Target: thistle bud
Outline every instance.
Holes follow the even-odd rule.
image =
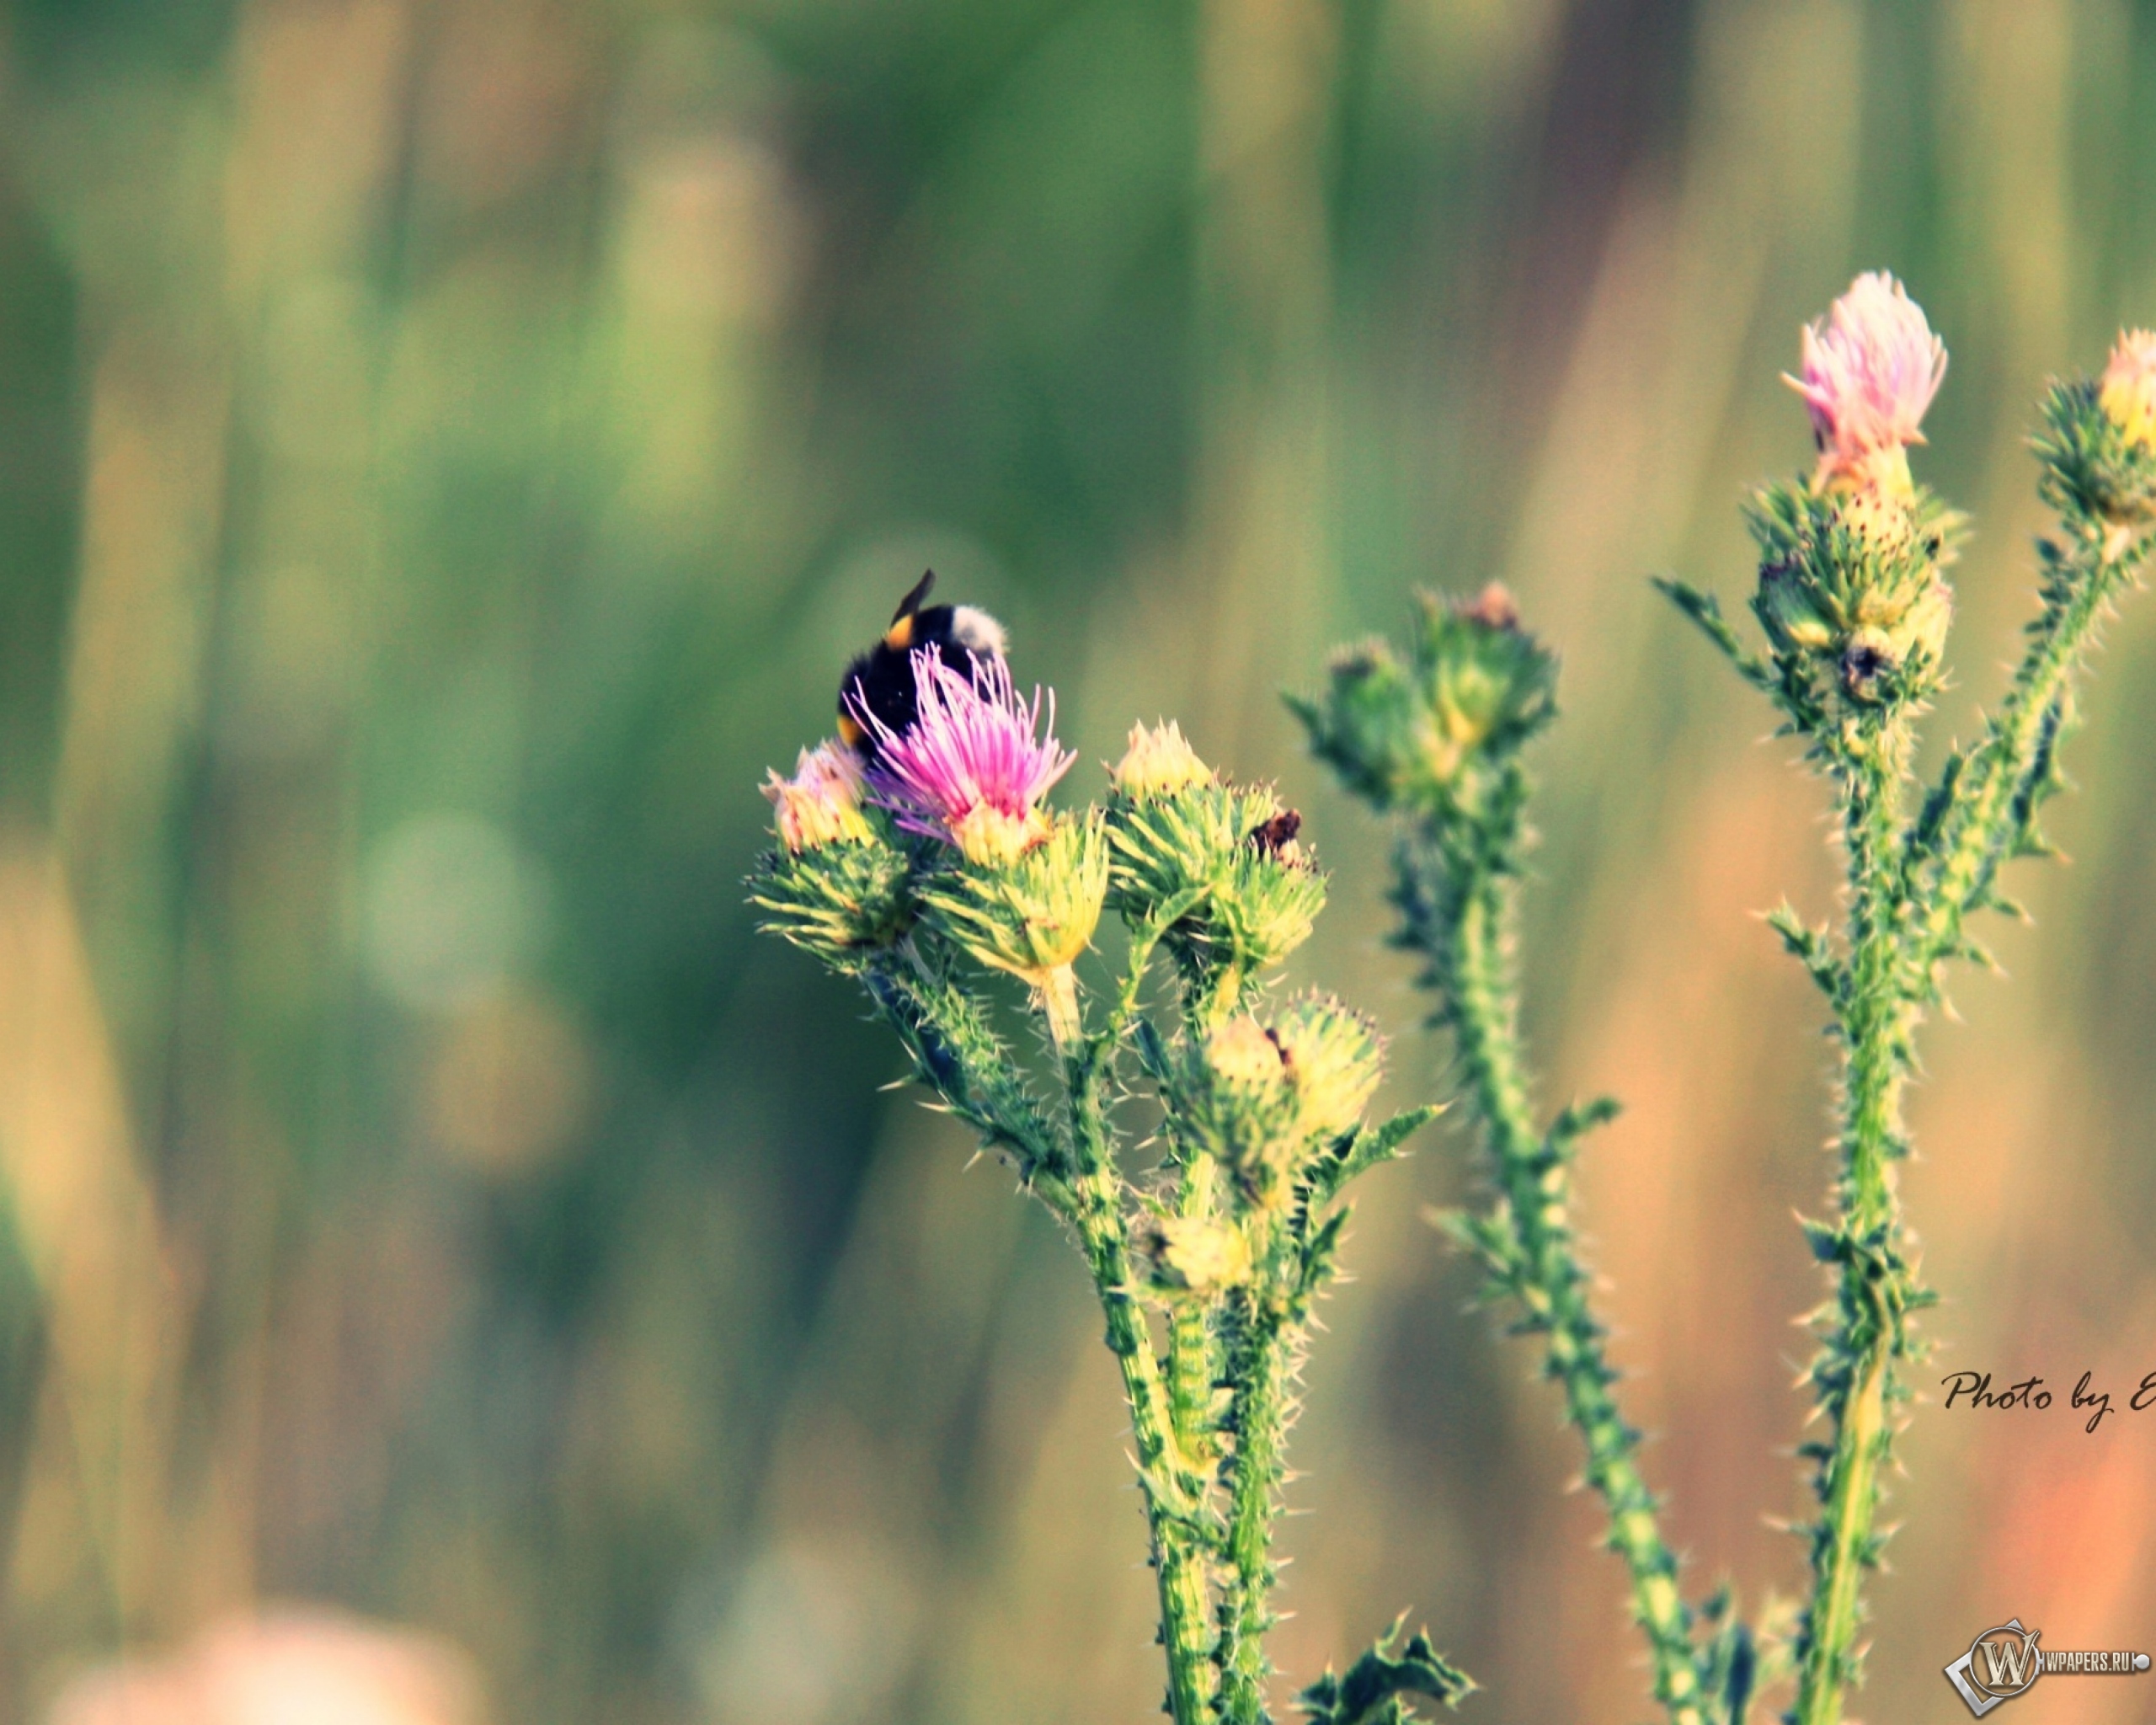
[[[863,784],[860,766],[851,749],[828,740],[814,749],[800,750],[795,777],[786,780],[771,769],[761,790],[774,808],[774,830],[787,852],[796,855],[828,845],[870,842],[873,835],[862,811]]]
[[[1268,1030],[1246,1012],[1226,1018],[1183,1056],[1168,1087],[1177,1134],[1193,1149],[1215,1156],[1231,1178],[1234,1193],[1246,1204],[1265,1209],[1285,1199],[1288,1177],[1296,1161],[1295,1103],[1281,1044]]]
[[[1428,722],[1423,729],[1423,764],[1431,782],[1441,786],[1454,780],[1471,755],[1519,740],[1547,720],[1553,710],[1554,660],[1520,628],[1516,607],[1502,585],[1492,583],[1471,603],[1450,606],[1426,595],[1417,661]]]
[[[2121,332],[2100,379],[2055,383],[2043,406],[2045,425],[2034,444],[2047,468],[2043,494],[2057,508],[2095,515],[2115,529],[2138,527],[2156,518],[2156,333]]]
[[[1150,729],[1141,723],[1133,725],[1125,754],[1111,772],[1114,793],[1135,803],[1171,797],[1194,788],[1214,782],[1215,776],[1189,745],[1174,721]]]
[[[1519,626],[1517,611],[1503,586],[1493,584],[1471,602],[1422,598],[1410,664],[1403,665],[1382,641],[1358,645],[1335,660],[1322,702],[1290,701],[1308,729],[1315,750],[1334,765],[1351,786],[1383,808],[1401,804],[1447,806],[1476,800],[1481,767],[1518,748],[1554,714],[1555,659]]]
[[[869,953],[894,943],[911,925],[915,909],[910,889],[911,864],[905,853],[864,823],[864,840],[823,844],[796,852],[784,848],[766,855],[750,880],[750,902],[768,915],[762,926],[840,969],[851,970]]]
[[[1248,1280],[1252,1265],[1248,1244],[1241,1231],[1228,1224],[1203,1218],[1168,1216],[1150,1220],[1138,1231],[1136,1242],[1150,1285],[1161,1292],[1204,1295],[1241,1285]]]
[[[1097,927],[1108,883],[1109,856],[1100,815],[1092,810],[1082,816],[1060,816],[1049,826],[1046,837],[1006,863],[981,865],[967,861],[926,878],[918,892],[939,930],[983,966],[1011,972],[1044,991],[1053,973],[1066,969],[1086,948]]]
[[[1325,882],[1299,841],[1300,817],[1267,788],[1225,785],[1210,777],[1168,796],[1135,800],[1119,795],[1111,805],[1107,832],[1115,853],[1114,893],[1118,910],[1134,926],[1150,917],[1166,902],[1196,892],[1193,906],[1164,936],[1168,948],[1193,984],[1207,984],[1228,972],[1242,980],[1280,960],[1307,938],[1325,898]]]
[[[1246,1013],[1231,1018],[1209,1035],[1204,1049],[1205,1068],[1216,1087],[1251,1097],[1270,1096],[1284,1088],[1288,1056],[1278,1038]]]
[[[1290,696],[1289,705],[1305,724],[1315,751],[1335,766],[1351,788],[1381,808],[1394,806],[1417,777],[1417,763],[1423,750],[1417,735],[1417,703],[1409,675],[1385,641],[1374,638],[1340,649],[1330,662],[1327,688],[1321,702]]]
[[[1868,707],[1919,697],[1937,682],[1951,609],[1951,590],[1938,571],[1950,558],[1961,519],[1922,491],[1903,499],[1881,489],[1847,490],[1824,495],[1800,486],[1773,486],[1755,498],[1751,522],[1763,555],[1753,608],[1784,670],[1844,702]]]
[[[1278,1040],[1297,1104],[1296,1130],[1305,1140],[1336,1137],[1356,1124],[1380,1082],[1383,1063],[1382,1043],[1369,1022],[1330,996],[1313,994],[1291,1001],[1276,1018],[1272,1033]]]

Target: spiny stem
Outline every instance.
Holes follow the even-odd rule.
[[[1849,862],[1851,943],[1848,985],[1840,1012],[1844,1080],[1840,1137],[1840,1228],[1834,1246],[1841,1264],[1833,1318],[1812,1375],[1835,1432],[1817,1482],[1823,1514],[1812,1539],[1813,1588],[1798,1642],[1799,1690],[1793,1717],[1802,1725],[1833,1725],[1840,1717],[1844,1689],[1857,1674],[1854,1645],[1862,1616],[1862,1575],[1877,1562],[1874,1530],[1881,1467],[1891,1450],[1894,1362],[1908,1352],[1907,1314],[1918,1290],[1904,1252],[1904,1229],[1891,1164],[1904,1151],[1899,1118],[1914,1008],[1908,1000],[1897,850],[1901,832],[1900,791],[1910,741],[1906,720],[1896,715],[1840,749],[1837,760]]]
[[[1205,1543],[1202,1527],[1204,1482],[1191,1471],[1173,1439],[1169,1403],[1148,1324],[1133,1291],[1119,1178],[1110,1155],[1101,1097],[1101,1063],[1081,1057],[1067,1064],[1071,1132],[1077,1164],[1075,1226],[1106,1317],[1106,1340],[1121,1370],[1145,1500],[1161,1607],[1161,1637],[1169,1671],[1168,1709],[1176,1725],[1212,1725],[1215,1685],[1214,1640],[1207,1594]]]
[[[1999,869],[2021,837],[2031,788],[2028,776],[2057,724],[2059,706],[2105,611],[2129,585],[2151,548],[2148,531],[2129,535],[2092,523],[2076,530],[2068,562],[2048,585],[2046,606],[1997,718],[1962,772],[1932,849],[1926,890],[1920,891],[1919,964],[1927,968],[1951,953],[1967,912],[1983,900]]]
[[[1609,1543],[1628,1566],[1636,1620],[1648,1643],[1656,1694],[1673,1725],[1705,1725],[1701,1681],[1692,1641],[1691,1614],[1677,1587],[1678,1561],[1660,1532],[1657,1503],[1633,1460],[1640,1436],[1622,1418],[1602,1344],[1604,1330],[1593,1316],[1586,1292],[1589,1275],[1573,1255],[1566,1216],[1571,1199],[1568,1167],[1535,1129],[1518,1032],[1518,985],[1511,957],[1516,883],[1485,863],[1457,886],[1456,916],[1449,936],[1430,948],[1444,997],[1444,1009],[1485,1133],[1501,1203],[1494,1221],[1508,1236],[1508,1280],[1525,1306],[1528,1323],[1547,1336],[1545,1371],[1562,1386],[1567,1413],[1587,1448],[1586,1479],[1604,1499],[1612,1525]]]
[[[1273,1621],[1268,1602],[1276,1574],[1269,1556],[1287,1418],[1286,1386],[1289,1343],[1279,1311],[1246,1295],[1239,1301],[1231,1346],[1235,1441],[1228,1538],[1229,1571],[1223,1605],[1223,1713],[1230,1725],[1267,1725],[1263,1686],[1272,1669],[1264,1653],[1263,1637]],[[1271,1292],[1274,1278],[1269,1274],[1257,1284],[1262,1292]],[[1263,1255],[1269,1264],[1276,1255],[1270,1249]]]
[[[1217,1451],[1213,1408],[1219,1362],[1208,1302],[1193,1299],[1177,1304],[1169,1321],[1169,1386],[1172,1426],[1180,1450],[1194,1467],[1210,1469]],[[1216,1158],[1203,1151],[1191,1151],[1183,1164],[1174,1211],[1181,1218],[1198,1218],[1211,1214],[1216,1183]]]

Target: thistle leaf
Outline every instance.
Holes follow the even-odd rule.
[[[1403,1698],[1416,1696],[1436,1701],[1451,1710],[1477,1687],[1473,1680],[1438,1654],[1425,1632],[1417,1632],[1396,1660],[1389,1656],[1406,1621],[1405,1613],[1342,1677],[1330,1671],[1300,1693],[1297,1705],[1318,1725],[1401,1725],[1419,1717]]]

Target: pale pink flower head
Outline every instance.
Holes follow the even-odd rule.
[[[1900,282],[1885,271],[1861,274],[1823,317],[1802,331],[1801,375],[1784,378],[1805,398],[1821,455],[1815,484],[1820,490],[1867,488],[1876,484],[1902,492],[1909,489],[1903,446],[1924,441],[1920,424],[1943,380],[1948,362],[1945,347]]]
[[[2140,329],[2121,332],[2100,380],[2099,402],[2101,410],[2116,425],[2127,441],[2145,451],[2156,451],[2156,333]]]
[[[1075,760],[1054,739],[1054,699],[1036,689],[1030,703],[1015,692],[1007,664],[999,654],[974,655],[969,670],[955,670],[931,647],[912,654],[916,701],[915,720],[901,733],[871,714],[857,695],[848,701],[854,716],[876,740],[875,757],[867,776],[870,799],[891,811],[902,828],[952,844],[976,866],[1006,867],[1049,835],[1050,822],[1039,801]]]
[[[814,750],[801,750],[794,777],[786,780],[771,769],[761,790],[774,808],[774,827],[787,851],[795,854],[837,843],[868,841],[873,835],[860,810],[864,782],[854,752],[841,744],[827,740]]]

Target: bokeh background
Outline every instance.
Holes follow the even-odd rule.
[[[2156,319],[2156,7],[2100,0],[11,0],[0,31],[0,1718],[87,1717],[83,1674],[294,1604],[408,1626],[503,1722],[1092,1725],[1151,1717],[1160,1690],[1117,1391],[1079,1266],[1003,1172],[889,1081],[900,1062],[843,987],[752,927],[739,883],[765,839],[757,777],[827,728],[838,670],[924,567],[1010,623],[1021,677],[1052,681],[1089,791],[1134,718],[1177,715],[1209,758],[1283,782],[1333,874],[1333,911],[1294,969],[1373,1006],[1392,1031],[1398,1099],[1448,1087],[1384,927],[1380,836],[1303,758],[1275,692],[1316,676],[1329,642],[1398,620],[1412,586],[1508,582],[1566,657],[1566,719],[1549,740],[1527,960],[1550,1098],[1612,1089],[1630,1106],[1586,1159],[1587,1221],[1694,1587],[1728,1574],[1752,1604],[1800,1585],[1793,1369],[1817,1284],[1790,1214],[1822,1203],[1826,1053],[1816,1001],[1753,915],[1787,893],[1815,917],[1833,903],[1822,798],[1748,697],[1646,590],[1659,569],[1742,593],[1743,486],[1806,461],[1803,414],[1777,379],[1807,318],[1864,266],[1903,274],[1954,351],[1921,471],[1977,515],[1941,730],[1969,727],[2030,609],[2031,405],[2047,372],[2095,365],[2119,322]],[[2040,929],[1999,932],[2010,981],[1961,978],[1961,1022],[1933,1028],[1908,1189],[1944,1306],[1939,1365],[2106,1385],[2121,1409],[2090,1436],[2070,1414],[1915,1413],[1862,1713],[1898,1723],[1957,1717],[1939,1669],[1980,1628],[2016,1613],[2060,1647],[2156,1644],[2156,1416],[2122,1411],[2156,1348],[2156,606],[2114,632],[2054,825],[2073,866],[2019,872]],[[1475,1718],[1620,1724],[1650,1710],[1568,1433],[1419,1213],[1468,1192],[1459,1137],[1371,1180],[1309,1383],[1280,1658],[1302,1681],[1406,1608],[1487,1685]],[[2022,1723],[2149,1717],[2145,1682],[2062,1679],[2017,1704]]]

